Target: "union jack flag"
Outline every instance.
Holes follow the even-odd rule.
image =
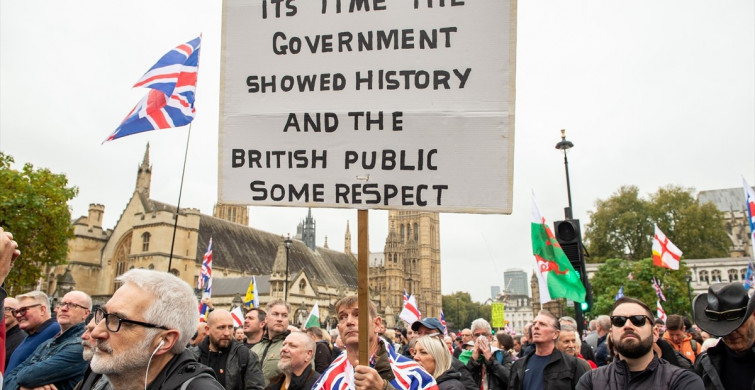
[[[747,214],[750,228],[750,237],[753,247],[753,256],[755,256],[755,192],[749,185],[744,178],[742,178],[746,203]]]
[[[210,238],[207,250],[204,256],[198,281],[197,289],[203,290],[202,298],[211,298],[212,276],[212,238]],[[204,321],[208,312],[208,307],[204,302],[199,304],[200,321]]]
[[[408,301],[410,296],[409,295],[406,290],[404,290],[403,295],[403,301],[406,302]]]
[[[441,324],[443,327],[443,332],[445,336],[448,336],[448,333],[447,326],[444,314],[442,308],[440,311],[440,320]]]
[[[438,390],[437,384],[432,376],[428,373],[416,362],[396,352],[390,344],[380,337],[380,341],[386,350],[394,378],[389,383],[398,390]],[[348,360],[345,349],[331,364],[320,377],[311,390],[354,390],[354,368]],[[375,357],[373,356],[369,362],[373,362]]]
[[[133,87],[145,87],[151,89],[148,93],[129,113],[119,126],[104,142],[146,131],[184,126],[190,123],[194,119],[195,113],[194,105],[201,37],[198,37],[188,42],[180,45],[160,58],[155,65],[146,72]]]
[[[652,279],[652,284],[655,290],[657,295],[660,300],[665,302],[667,300],[666,299],[661,289],[661,287],[658,281],[654,276]]]

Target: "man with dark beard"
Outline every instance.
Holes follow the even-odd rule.
[[[653,315],[648,306],[641,301],[633,298],[623,297],[616,301],[611,310],[611,326],[608,337],[612,340],[612,344],[617,353],[617,358],[610,364],[591,371],[581,377],[576,389],[584,390],[591,389],[669,389],[704,390],[701,378],[691,371],[674,366],[654,354],[652,347],[654,339],[658,336],[657,331],[654,327]]]

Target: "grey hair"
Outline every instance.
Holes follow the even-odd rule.
[[[44,292],[38,291],[30,291],[30,292],[16,296],[16,299],[20,301],[22,299],[30,299],[37,303],[41,304],[50,310],[50,301],[48,296]]]
[[[611,321],[609,316],[607,315],[601,315],[597,317],[597,322],[603,331],[609,331],[611,327]]]
[[[144,312],[144,321],[179,331],[178,339],[171,350],[172,353],[177,354],[182,353],[195,331],[199,321],[198,302],[191,287],[181,279],[169,273],[143,269],[132,269],[115,279],[123,284],[131,283],[151,294],[154,298],[153,302]],[[159,328],[154,334],[159,333]]]
[[[491,334],[492,330],[491,326],[489,322],[482,318],[478,318],[472,322],[470,327],[473,334],[474,334],[475,330],[479,330],[478,329],[486,331],[487,334]]]

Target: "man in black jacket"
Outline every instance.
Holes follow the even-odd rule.
[[[694,318],[697,325],[703,330],[715,336],[722,337],[722,341],[699,356],[695,363],[695,371],[701,375],[706,389],[750,389],[755,388],[755,321],[755,299],[751,298],[741,283],[736,282],[728,284],[715,284],[710,286],[707,293],[701,294],[694,299]]]
[[[614,362],[587,373],[579,381],[577,389],[581,390],[596,389],[666,389],[703,390],[703,385],[701,379],[691,371],[682,369],[671,364],[655,355],[653,351],[653,343],[658,334],[654,326],[653,315],[648,306],[641,301],[628,297],[623,297],[616,301],[611,310],[611,326],[609,336],[617,353],[617,358]]]
[[[473,336],[474,346],[472,350],[472,354],[466,366],[472,374],[474,380],[478,389],[484,388],[491,389],[504,389],[508,386],[511,367],[514,359],[505,350],[496,348],[491,346],[492,336],[492,329],[490,324],[485,319],[479,318],[472,322],[471,329]]]
[[[186,345],[194,333],[199,317],[196,298],[192,289],[187,283],[170,273],[143,269],[132,269],[115,279],[121,285],[104,307],[93,310],[95,326],[91,333],[95,346],[91,366],[93,372],[106,375],[114,390],[137,388],[169,390],[184,388],[188,390],[225,390],[216,380],[211,369],[195,361],[190,351],[186,350]]]
[[[309,336],[302,332],[292,332],[284,340],[280,353],[280,359],[278,362],[278,367],[282,372],[282,374],[272,379],[266,390],[310,390],[321,374],[312,368],[312,361],[314,357],[315,341]]]
[[[515,390],[545,389],[547,390],[574,389],[579,378],[585,373],[586,369],[580,365],[575,357],[564,354],[555,348],[555,343],[559,336],[560,326],[556,317],[547,310],[541,310],[533,322],[531,329],[533,342],[535,346],[535,350],[514,363],[512,367],[508,389]]]
[[[262,390],[264,381],[258,362],[256,354],[234,339],[234,323],[233,318],[227,310],[216,309],[208,314],[206,324],[208,335],[198,346],[190,348],[197,361],[213,369],[218,380],[226,390]]]

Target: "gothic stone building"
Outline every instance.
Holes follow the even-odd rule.
[[[198,209],[184,208],[179,209],[176,235],[172,258],[170,253],[176,207],[150,199],[152,167],[149,162],[149,145],[143,159],[138,168],[135,190],[113,229],[105,229],[102,225],[105,207],[98,204],[91,204],[88,215],[73,220],[74,238],[69,241],[68,264],[49,269],[43,290],[54,296],[61,295],[57,288],[58,279],[76,283],[75,288],[91,294],[99,304],[103,302],[117,289],[116,277],[132,268],[168,270],[191,285],[195,287],[202,260],[211,236],[213,240],[213,301],[221,307],[239,303],[255,274],[262,306],[273,298],[284,298],[286,251],[283,237],[246,226],[249,220],[247,206],[216,204],[213,216],[202,214]],[[415,294],[424,316],[438,316],[441,307],[438,213],[402,212],[389,213],[391,231],[386,242],[386,251],[391,260],[387,267],[370,267],[371,297],[380,307],[390,325],[401,310],[400,301],[404,288]],[[289,250],[289,302],[295,307],[293,322],[317,302],[320,309],[321,320],[328,325],[333,325],[332,307],[340,296],[357,293],[356,257],[351,251],[351,234],[347,223],[343,252],[315,245],[315,223],[310,211],[298,228]]]

